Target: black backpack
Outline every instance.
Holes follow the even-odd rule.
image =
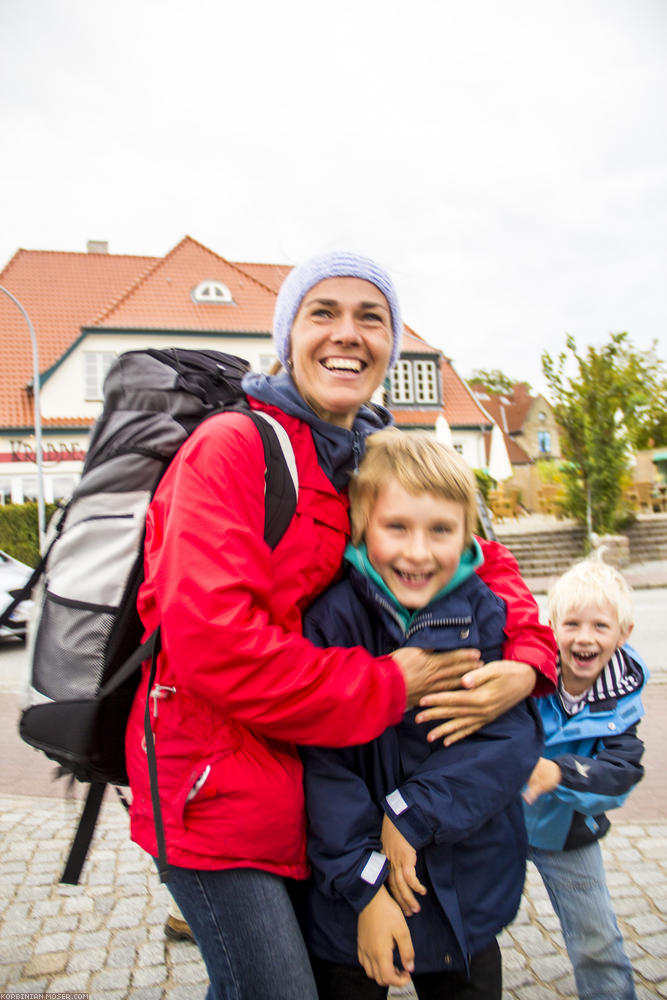
[[[241,377],[250,369],[247,361],[224,353],[173,348],[133,351],[120,355],[109,371],[104,384],[104,409],[93,429],[81,478],[68,504],[56,514],[49,528],[45,554],[28,583],[2,615],[6,619],[40,581],[41,590],[30,638],[31,704],[20,716],[20,737],[58,763],[62,771],[91,786],[61,882],[77,883],[88,849],[106,785],[127,785],[124,745],[127,718],[139,680],[141,662],[151,657],[151,690],[160,643],[159,628],[142,643],[143,630],[136,609],[137,592],[143,579],[143,548],[146,511],[160,479],[182,443],[207,416],[226,410],[243,411],[253,420],[263,442],[266,470],[265,541],[275,548],[295,513],[298,485],[294,455],[285,429],[267,414],[251,410],[241,387]],[[146,739],[162,877],[166,874],[166,855],[157,788],[157,775],[147,699]]]

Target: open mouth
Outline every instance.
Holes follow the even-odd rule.
[[[579,662],[584,663],[588,663],[592,661],[597,658],[598,654],[597,652],[577,652],[573,651],[572,654],[573,658]]]
[[[333,357],[335,358],[326,358],[321,361],[322,366],[327,370],[333,372],[353,373],[357,374],[361,373],[366,366],[366,364],[357,358]]]
[[[395,575],[403,582],[412,586],[418,586],[423,585],[429,582],[432,576],[432,573],[410,573],[395,569],[394,570]]]

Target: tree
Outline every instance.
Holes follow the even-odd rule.
[[[542,368],[555,402],[554,412],[561,431],[561,446],[566,463],[564,470],[567,493],[567,509],[570,514],[588,523],[589,529],[601,533],[614,532],[627,514],[622,502],[622,479],[627,470],[630,449],[643,445],[664,419],[667,396],[667,381],[662,362],[655,356],[655,345],[650,352],[639,352],[630,342],[627,333],[616,333],[601,348],[589,347],[584,354],[578,354],[574,338],[567,336],[566,351],[561,352],[556,363],[546,351],[542,356]],[[576,363],[576,375],[571,378],[565,374],[566,364]]]
[[[468,384],[474,387],[483,387],[489,394],[496,395],[511,394],[514,386],[518,380],[514,379],[497,369],[475,369],[470,377],[466,380]],[[524,383],[529,393],[531,387],[528,383]]]

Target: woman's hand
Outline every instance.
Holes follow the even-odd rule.
[[[535,685],[536,671],[528,664],[516,661],[501,660],[491,662],[462,675],[459,686],[467,690],[447,690],[428,694],[420,698],[419,705],[426,709],[417,713],[416,722],[424,723],[443,718],[449,720],[430,730],[426,738],[431,742],[440,739],[448,746],[475,732],[517,704],[532,693]]]
[[[540,758],[537,763],[522,793],[523,798],[529,805],[535,803],[540,796],[553,790],[561,783],[562,773],[558,764],[546,758]]]
[[[420,906],[414,894],[416,892],[424,896],[427,890],[416,876],[416,865],[417,855],[416,851],[385,813],[383,820],[381,837],[383,851],[389,861],[390,869],[388,880],[389,890],[405,916],[410,916],[420,911]]]
[[[406,921],[398,905],[383,885],[373,898],[359,914],[357,944],[359,961],[369,978],[374,979],[380,986],[406,986],[410,980],[410,973],[414,968],[414,949]],[[395,947],[398,948],[403,970],[399,970],[394,964],[393,953]]]
[[[408,709],[420,704],[420,699],[431,692],[447,692],[460,688],[463,676],[475,676],[475,668],[481,664],[479,651],[474,649],[462,649],[441,653],[420,649],[416,647],[402,647],[391,654],[403,673],[406,687]],[[433,718],[445,718],[445,713],[437,711]]]

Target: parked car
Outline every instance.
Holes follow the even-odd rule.
[[[12,592],[19,589],[26,583],[32,572],[30,567],[0,550],[0,614],[4,611],[13,598]],[[21,603],[15,610],[9,623],[0,627],[0,639],[13,638],[25,640],[27,629],[27,623],[32,612],[33,603],[30,599]]]

